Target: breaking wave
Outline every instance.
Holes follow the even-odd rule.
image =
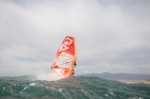
[[[35,76],[19,76],[17,77],[1,77],[0,80],[0,99],[150,99],[150,86],[148,85],[128,84],[123,83],[115,81],[107,80],[95,77],[85,77],[81,76],[66,78],[68,79],[61,79],[54,81],[41,80],[37,80]]]

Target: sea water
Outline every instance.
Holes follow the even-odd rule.
[[[128,84],[110,80],[102,79],[103,78],[92,77],[74,76],[66,79],[62,79],[54,81],[40,80],[32,80],[27,78],[33,78],[29,76],[25,77],[1,77],[0,80],[0,99],[150,99],[150,85],[132,84]]]

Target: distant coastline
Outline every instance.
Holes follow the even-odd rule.
[[[129,84],[143,84],[150,85],[150,81],[148,80],[118,80],[116,81],[121,82]]]
[[[150,85],[150,74],[135,74],[121,73],[95,73],[91,74],[84,74],[81,76],[92,76],[106,79],[111,80],[112,80],[125,83],[130,84],[146,84]]]

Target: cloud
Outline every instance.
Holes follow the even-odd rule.
[[[150,31],[149,27],[150,25],[150,14],[148,10],[150,1],[144,0],[145,1],[137,0],[139,1],[134,0],[120,1],[116,0],[113,2],[109,0],[108,1],[102,0],[93,0],[95,1],[87,0],[68,0],[64,1],[50,0],[43,0],[45,1],[37,0],[38,1],[32,0],[21,1],[19,0],[2,0],[0,3],[0,10],[1,14],[0,19],[0,75],[3,76],[37,74],[40,72],[49,72],[51,64],[55,56],[55,54],[62,41],[66,35],[70,35],[76,37],[77,41],[77,46],[78,52],[76,74],[88,73],[115,72],[138,73],[149,73],[150,67],[149,58],[150,60],[149,53],[150,47],[149,43]]]

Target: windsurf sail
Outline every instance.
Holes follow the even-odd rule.
[[[58,50],[56,54],[56,56],[52,64],[52,67],[51,68],[58,73],[61,77],[65,78],[69,77],[74,74],[74,69],[76,65],[76,57],[77,59],[76,52],[76,42],[75,38],[70,36],[66,36]]]

